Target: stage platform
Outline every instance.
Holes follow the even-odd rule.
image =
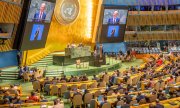
[[[143,60],[141,59],[137,59],[131,62],[123,62],[123,64],[120,60],[116,60],[113,58],[106,57],[106,65],[103,65],[100,67],[89,66],[87,61],[86,63],[85,61],[84,65],[85,67],[82,66],[81,68],[76,68],[76,64],[65,66],[61,66],[53,65],[53,63],[49,64],[49,62],[52,62],[52,58],[54,54],[62,54],[63,57],[64,53],[62,52],[58,52],[51,54],[48,58],[44,58],[46,59],[40,61],[38,64],[31,65],[30,67],[36,67],[43,70],[46,70],[45,75],[45,76],[52,77],[57,76],[57,77],[62,75],[63,74],[68,75],[66,76],[75,75],[82,75],[87,74],[89,76],[93,76],[91,75],[97,74],[104,71],[108,71],[109,72],[118,69],[123,70],[130,67],[131,66],[137,66],[143,63]],[[12,78],[16,76],[18,76],[18,68],[16,67],[7,67],[9,68],[5,68],[1,70],[0,69],[1,73],[6,73],[6,77],[5,75],[0,76],[4,79],[7,78]],[[41,65],[42,61],[47,65]],[[15,77],[14,79],[16,79]]]
[[[116,60],[111,58],[106,58],[106,65],[102,65],[101,67],[96,67],[87,65],[90,63],[86,62],[84,64],[84,68],[82,65],[81,68],[77,68],[76,65],[76,64],[65,66],[54,66],[56,65],[49,66],[46,68],[47,72],[46,71],[46,76],[55,76],[52,74],[56,74],[56,76],[59,71],[59,74],[63,74],[62,73],[68,76],[71,75],[81,75],[85,74],[90,75],[97,74],[103,71],[111,71],[117,69],[119,69],[120,68],[122,64],[120,60]]]

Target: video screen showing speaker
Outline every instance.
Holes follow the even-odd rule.
[[[29,22],[50,22],[51,20],[52,15],[54,10],[54,3],[42,0],[32,0],[31,3],[29,10],[28,19]]]
[[[26,25],[25,23],[25,28],[23,33],[22,44],[21,42],[21,47],[20,49],[24,51],[25,50],[31,50],[35,49],[44,48],[45,46],[48,34],[51,21],[55,5],[55,0],[31,0],[28,11]]]
[[[127,19],[128,15],[128,7],[120,6],[103,6],[102,11],[103,15],[102,13],[102,23],[100,33],[101,31],[99,41],[101,43],[107,43],[111,42],[114,43],[118,42],[122,42],[124,41],[124,37],[126,26]]]

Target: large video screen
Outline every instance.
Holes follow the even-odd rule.
[[[102,43],[106,42],[110,43],[108,42],[120,42],[124,41],[124,37],[126,26],[127,19],[128,15],[128,7],[118,6],[104,6],[102,10],[103,13],[101,30],[100,39],[99,41]]]
[[[52,17],[55,5],[55,0],[31,0],[31,1],[28,12],[26,25],[25,26],[22,42],[21,46],[21,50],[29,50],[41,48],[44,48],[46,43],[47,37],[49,30],[50,24]]]

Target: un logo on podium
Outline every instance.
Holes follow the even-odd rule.
[[[80,5],[79,0],[57,0],[55,10],[55,17],[60,24],[70,24],[74,22],[77,18],[79,14],[80,10]]]

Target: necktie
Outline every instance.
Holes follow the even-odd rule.
[[[40,12],[39,20],[40,19],[42,19],[42,14],[44,13]]]
[[[117,23],[116,22],[116,19],[114,17],[113,19],[113,24]]]

